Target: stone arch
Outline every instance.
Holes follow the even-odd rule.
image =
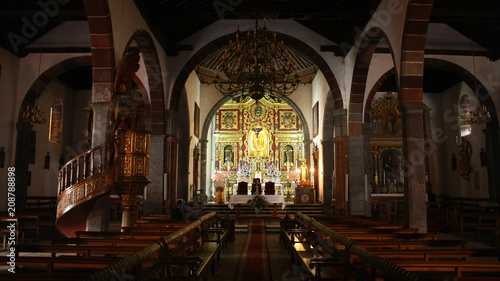
[[[66,72],[79,67],[92,65],[92,56],[80,56],[66,59],[54,65],[43,72],[33,83],[27,92],[24,98],[19,111],[18,120],[16,127],[17,132],[15,156],[15,163],[17,179],[16,188],[16,196],[19,208],[22,211],[26,202],[29,172],[30,154],[32,153],[33,137],[34,135],[36,139],[36,134],[33,134],[33,125],[24,121],[23,116],[23,110],[28,105],[32,106],[34,103],[37,97],[49,84],[52,81],[62,74]]]
[[[387,42],[394,64],[395,62],[394,55],[391,44],[388,37],[382,29],[378,27],[373,27],[365,33],[363,38],[360,43],[359,50],[357,54],[353,74],[351,92],[349,102],[349,135],[361,135],[363,130],[362,128],[363,118],[363,104],[365,101],[366,82],[368,75],[370,65],[375,49],[382,38]]]
[[[207,115],[203,124],[202,129],[200,136],[201,150],[201,158],[206,159],[207,152],[208,134],[212,121],[220,107],[232,98],[226,96],[214,105],[211,109]],[[283,99],[296,113],[302,125],[302,129],[304,136],[304,147],[305,155],[310,156],[310,151],[308,143],[311,140],[309,132],[309,126],[304,115],[297,104],[296,105],[293,101],[286,97],[283,97]],[[201,190],[206,192],[206,183],[205,179],[207,175],[207,161],[201,161],[200,176],[201,180],[200,182]]]
[[[380,77],[377,81],[373,86],[367,96],[364,108],[364,120],[369,120],[370,116],[369,117],[370,113],[371,104],[373,100],[373,98],[380,87],[391,77],[395,75],[396,75],[396,69],[393,67],[394,68],[390,69]]]
[[[129,49],[132,42],[136,42],[145,64],[150,95],[150,109],[152,122],[151,127],[151,133],[155,135],[161,135],[165,133],[165,115],[164,88],[158,54],[151,36],[147,31],[141,29],[136,31],[131,37],[129,41],[125,52]]]
[[[498,127],[498,119],[495,106],[491,96],[484,85],[478,80],[477,80],[473,73],[470,72],[466,69],[452,62],[441,59],[433,58],[424,58],[424,67],[432,68],[440,70],[446,71],[453,74],[467,84],[477,96],[478,99],[481,105],[485,105],[490,113],[492,117],[492,121],[485,124],[488,127]]]
[[[429,21],[434,1],[435,0],[411,0],[408,5],[404,27],[402,42],[401,61],[399,85],[400,87],[401,101],[423,101],[423,80],[424,54],[427,31]]]
[[[338,109],[343,108],[343,99],[337,82],[333,72],[320,54],[304,42],[285,34],[276,32],[277,40],[279,41],[283,40],[286,45],[296,50],[309,57],[318,67],[323,74],[330,88],[330,92],[334,95],[335,107]],[[176,110],[178,106],[180,96],[184,87],[184,85],[190,74],[195,68],[196,65],[201,62],[204,58],[215,50],[217,50],[228,44],[233,34],[229,34],[220,37],[207,44],[193,55],[190,60],[186,63],[180,72],[174,84],[170,98],[169,109]]]
[[[92,65],[92,56],[82,56],[78,57],[69,58],[58,63],[49,68],[42,73],[33,83],[27,92],[25,96],[21,105],[21,110],[19,111],[18,120],[20,122],[24,122],[23,117],[22,118],[23,113],[22,109],[26,108],[29,104],[31,107],[34,103],[37,96],[55,79],[60,75],[71,70],[79,67]]]
[[[110,102],[113,92],[113,85],[115,69],[114,54],[114,49],[111,18],[107,0],[83,0],[89,25],[91,44],[93,75],[92,98],[92,102]]]

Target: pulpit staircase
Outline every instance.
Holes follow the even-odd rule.
[[[112,140],[94,148],[70,160],[59,170],[58,181],[58,192],[56,222],[56,226],[61,233],[69,238],[75,236],[75,231],[86,230],[87,218],[97,201],[104,196],[108,196],[113,190],[121,196],[123,207],[130,209],[137,195],[142,194],[144,186],[150,182],[149,178],[150,134],[144,131],[120,129]]]

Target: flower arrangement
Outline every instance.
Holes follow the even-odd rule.
[[[238,182],[244,182],[248,183],[248,179],[244,177],[242,177],[238,179]]]
[[[263,196],[256,195],[254,198],[247,201],[247,204],[254,207],[255,208],[260,208],[267,207],[269,204],[265,199]]]
[[[214,173],[211,178],[213,179],[211,180],[218,181],[225,181],[227,177],[228,173],[229,172],[224,171],[221,171]]]
[[[303,180],[299,182],[301,183],[299,184],[304,185],[311,185],[311,181],[309,180]]]
[[[288,175],[288,179],[291,181],[298,181],[300,176],[299,172],[295,171],[290,171],[286,174]]]

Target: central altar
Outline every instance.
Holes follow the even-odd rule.
[[[286,102],[265,98],[258,101],[248,98],[230,100],[219,109],[216,115],[214,131],[214,144],[215,150],[213,156],[214,165],[211,174],[221,171],[227,173],[225,184],[225,197],[236,194],[235,190],[239,182],[251,183],[257,178],[263,186],[267,182],[273,182],[275,187],[275,195],[283,194],[283,184],[288,181],[289,172],[294,171],[301,165],[299,159],[303,158],[303,138],[302,125],[295,111]]]
[[[250,200],[259,195],[236,195],[234,195],[230,196],[228,207],[231,209],[234,209],[234,205],[238,205],[238,215],[241,215],[241,204],[247,204],[248,200]],[[286,207],[285,200],[283,195],[260,195],[261,196],[269,203],[274,205],[274,215],[277,215],[277,204],[281,204],[282,205],[282,209],[283,211]]]

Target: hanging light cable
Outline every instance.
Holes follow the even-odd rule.
[[[39,55],[38,72],[37,71],[36,85],[35,100],[33,106],[27,105],[25,112],[23,114],[23,118],[27,123],[32,124],[42,124],[46,123],[47,119],[45,113],[46,112],[41,111],[38,104],[38,100],[40,92],[39,93],[40,87],[40,80],[38,79],[40,75],[43,49],[44,33],[44,29],[42,29],[41,42]]]
[[[467,112],[467,118],[469,124],[477,124],[486,123],[491,121],[491,116],[484,104],[482,107],[479,104],[474,108],[469,108]],[[474,93],[478,98],[478,86],[476,72],[476,65],[475,60],[474,45],[472,33],[472,24],[469,19],[470,39],[471,45],[472,59],[474,79]]]

